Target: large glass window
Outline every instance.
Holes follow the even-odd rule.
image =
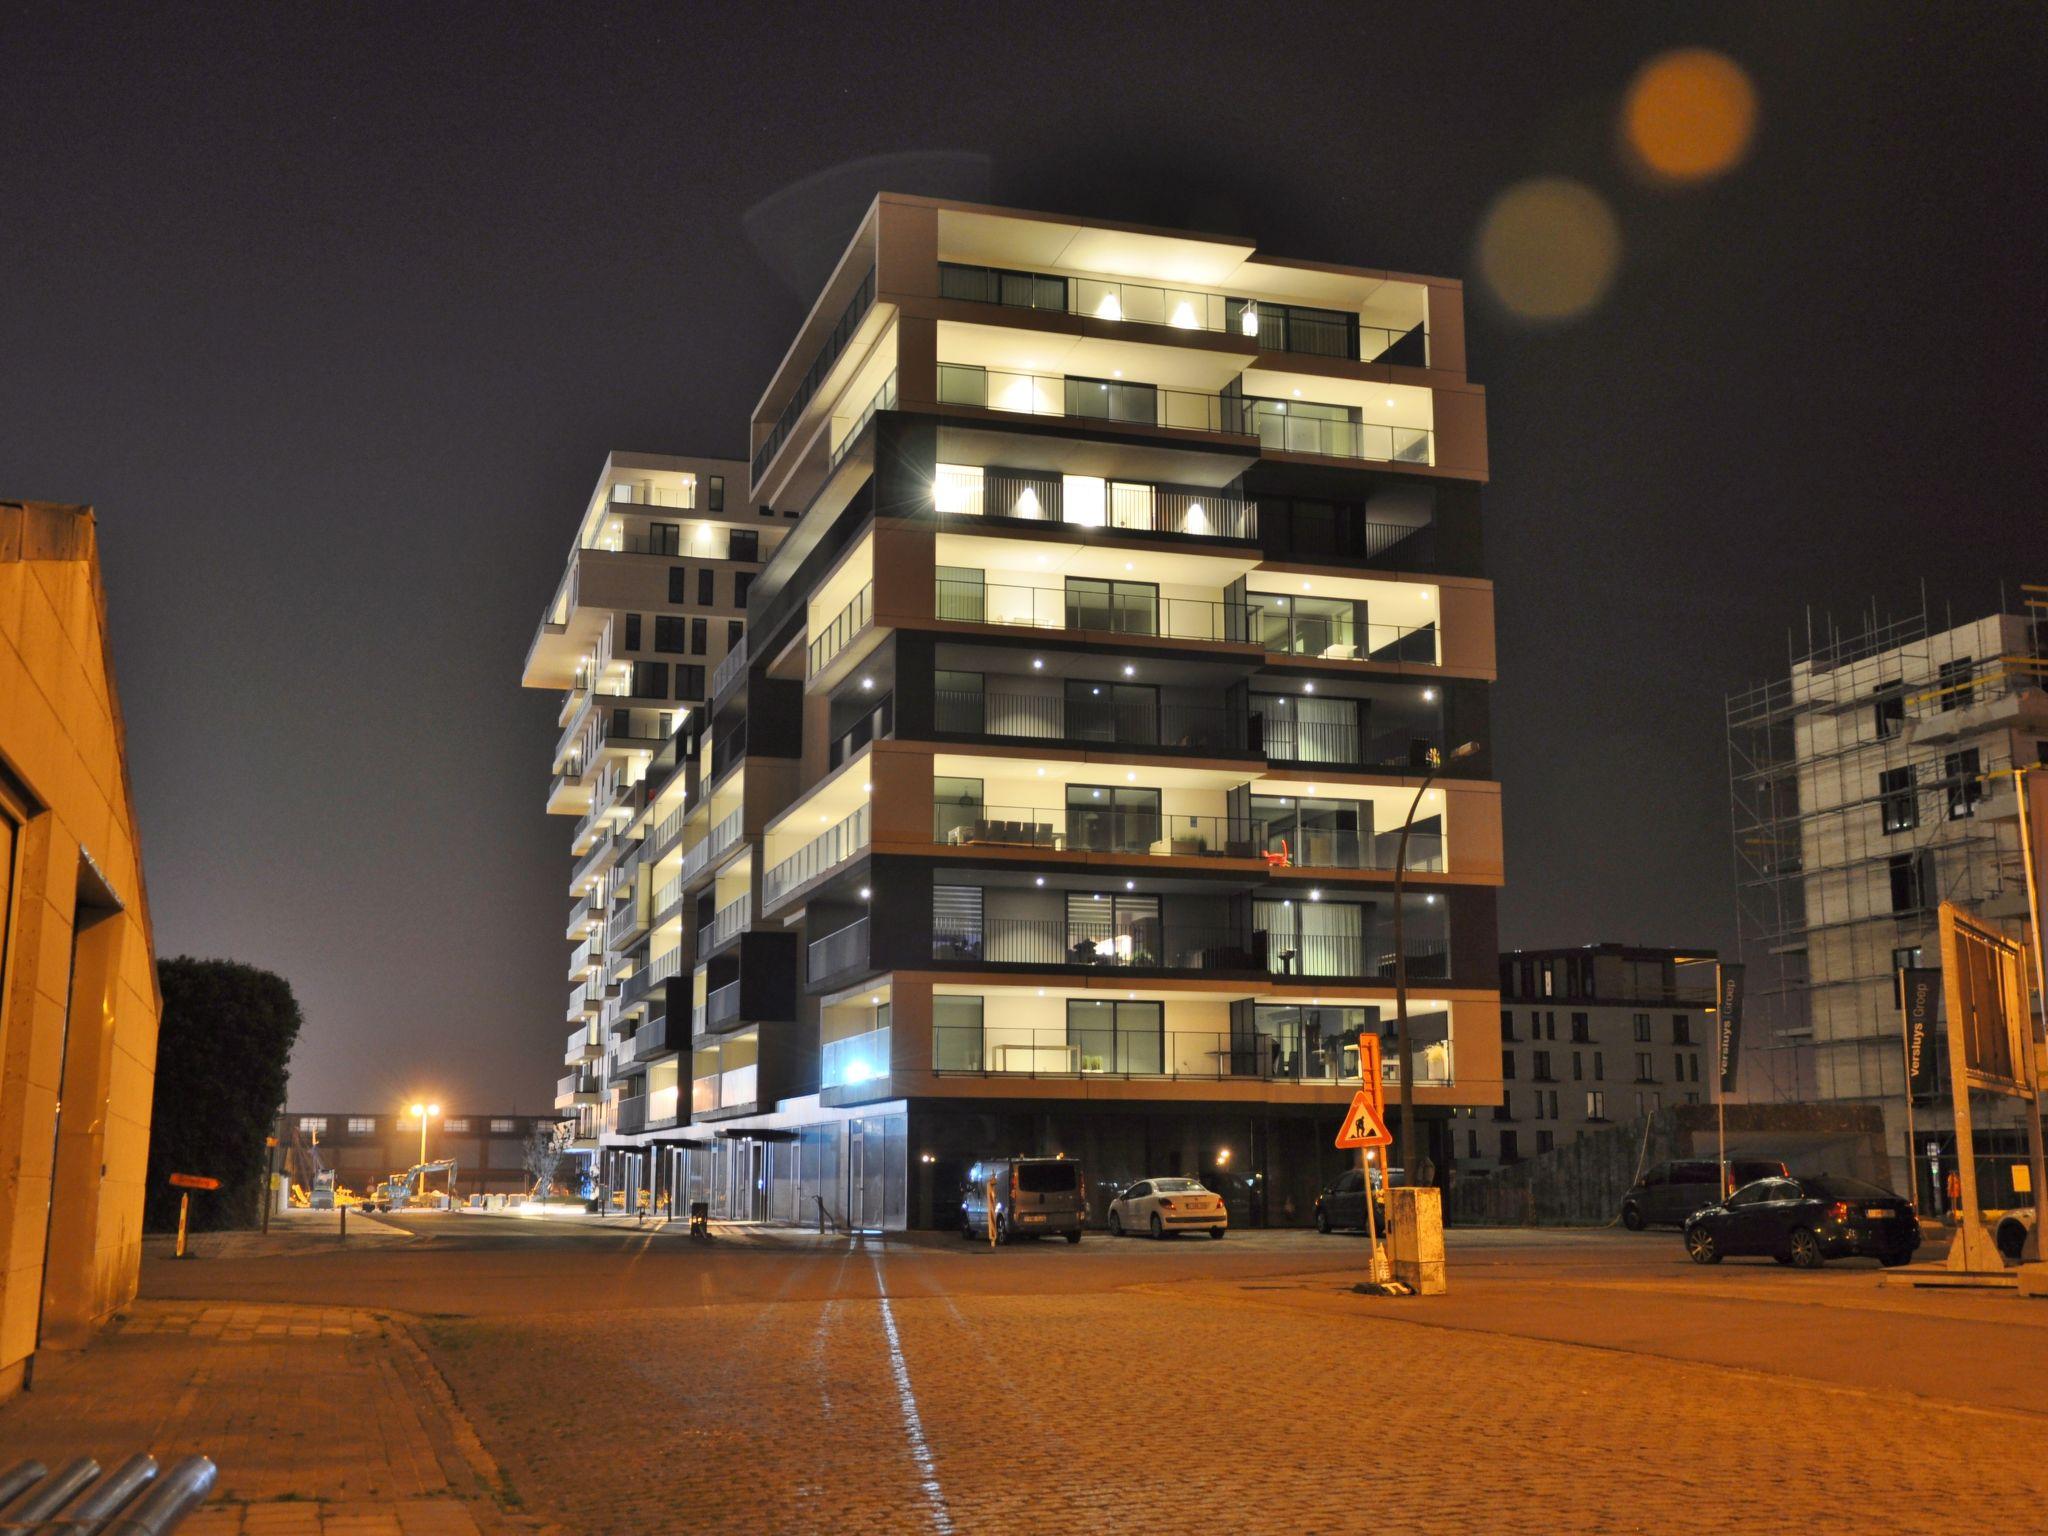
[[[979,569],[941,566],[935,570],[935,617],[939,619],[966,622],[984,622],[986,614],[986,574]]]
[[[1066,807],[1067,847],[1093,851],[1146,852],[1161,838],[1161,803],[1159,790],[1118,786],[1068,785]]]
[[[1156,1002],[1126,1001],[1101,1001],[1070,999],[1067,1006],[1067,1039],[1083,1073],[1160,1074],[1164,1069],[1163,1004]]]
[[[983,1000],[980,996],[934,995],[932,1001],[934,1028],[933,1063],[937,1071],[983,1071],[985,1066],[984,1047]]]
[[[1066,904],[1066,959],[1072,964],[1158,965],[1161,948],[1161,907],[1157,896],[1123,893],[1068,892]]]
[[[1065,415],[1111,421],[1154,424],[1158,422],[1158,391],[1152,384],[1069,376],[1065,380]]]
[[[961,841],[974,830],[984,812],[983,781],[979,779],[936,776],[932,784],[935,815],[935,840],[942,843]]]
[[[1068,577],[1065,584],[1067,628],[1100,630],[1118,633],[1151,635],[1159,632],[1159,590],[1156,584],[1095,578]]]
[[[1300,695],[1253,695],[1254,712],[1260,717],[1264,756],[1281,761],[1353,765],[1360,761],[1358,700]]]
[[[1066,735],[1069,741],[1129,745],[1156,745],[1159,739],[1159,689],[1149,686],[1070,679],[1065,683]]]
[[[1362,802],[1254,795],[1250,802],[1254,834],[1268,852],[1286,851],[1293,865],[1344,868],[1376,867],[1364,859],[1373,839],[1370,806]]]
[[[1880,771],[1879,789],[1883,830],[1887,835],[1917,827],[1917,804],[1913,784],[1913,769],[1908,766]]]
[[[1254,901],[1254,926],[1267,934],[1266,949],[1270,964],[1278,973],[1311,976],[1357,976],[1365,974],[1365,909],[1357,903],[1283,899]]]
[[[1253,633],[1267,652],[1339,659],[1356,659],[1362,654],[1357,643],[1363,605],[1350,599],[1294,596],[1261,592],[1246,593]]]
[[[934,727],[938,732],[954,734],[981,734],[984,729],[984,679],[981,673],[937,669],[934,673]]]

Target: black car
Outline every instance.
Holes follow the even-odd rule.
[[[1337,1229],[1365,1229],[1365,1174],[1363,1169],[1353,1168],[1345,1171],[1319,1193],[1313,1209],[1314,1222],[1318,1231],[1326,1234]],[[1380,1179],[1375,1168],[1373,1210],[1377,1230],[1384,1235],[1386,1231],[1385,1201]],[[1402,1169],[1393,1169],[1390,1178],[1396,1187],[1405,1182]]]
[[[1767,1255],[1784,1264],[1813,1269],[1829,1258],[1860,1256],[1875,1258],[1888,1267],[1906,1264],[1921,1242],[1921,1232],[1911,1204],[1887,1190],[1847,1176],[1818,1175],[1793,1178],[1767,1178],[1745,1185],[1723,1203],[1694,1212],[1683,1225],[1687,1253],[1699,1264],[1714,1264],[1726,1256]]]

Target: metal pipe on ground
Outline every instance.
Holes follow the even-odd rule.
[[[88,1457],[81,1457],[68,1462],[55,1473],[47,1477],[15,1505],[0,1514],[0,1527],[27,1527],[50,1519],[68,1502],[98,1477],[101,1469],[96,1461]]]
[[[35,1536],[94,1536],[156,1477],[159,1469],[157,1461],[146,1453],[132,1456],[91,1488],[69,1512],[38,1527]]]
[[[23,1460],[0,1475],[0,1510],[4,1510],[6,1505],[47,1475],[48,1469],[44,1463],[34,1460]]]
[[[105,1536],[161,1536],[172,1529],[213,1490],[217,1474],[216,1465],[204,1456],[187,1456],[175,1462],[133,1508],[106,1527]]]

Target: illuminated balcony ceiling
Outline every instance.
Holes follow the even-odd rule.
[[[937,355],[942,363],[970,365],[1024,374],[1077,376],[1113,380],[1120,374],[1127,381],[1214,395],[1240,373],[1244,360],[1241,354],[1051,332],[940,321],[938,327]],[[1187,335],[1198,338],[1211,333],[1191,331]]]
[[[1224,284],[1256,251],[1255,243],[1224,238],[1198,238],[1093,227],[1078,224],[941,208],[938,233],[941,259],[992,266],[1036,270],[1059,268],[1114,275],[1139,280],[1209,286]]]
[[[1140,554],[1101,545],[1060,541],[946,533],[937,536],[936,561],[941,566],[983,568],[991,585],[1058,586],[1065,576],[1134,581],[1212,590],[1219,600],[1224,587],[1259,564],[1255,559],[1146,550]]]
[[[1425,388],[1255,368],[1245,370],[1241,378],[1246,395],[1282,400],[1294,398],[1297,390],[1305,401],[1357,407],[1366,422],[1424,429],[1433,427],[1433,392]]]

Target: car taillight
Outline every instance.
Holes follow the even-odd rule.
[[[1172,1198],[1162,1197],[1160,1203],[1162,1207],[1169,1210],[1173,1209],[1175,1203]]]
[[[1829,1213],[1833,1220],[1842,1221],[1848,1218],[1851,1208],[1847,1202],[1837,1201],[1830,1206]]]

